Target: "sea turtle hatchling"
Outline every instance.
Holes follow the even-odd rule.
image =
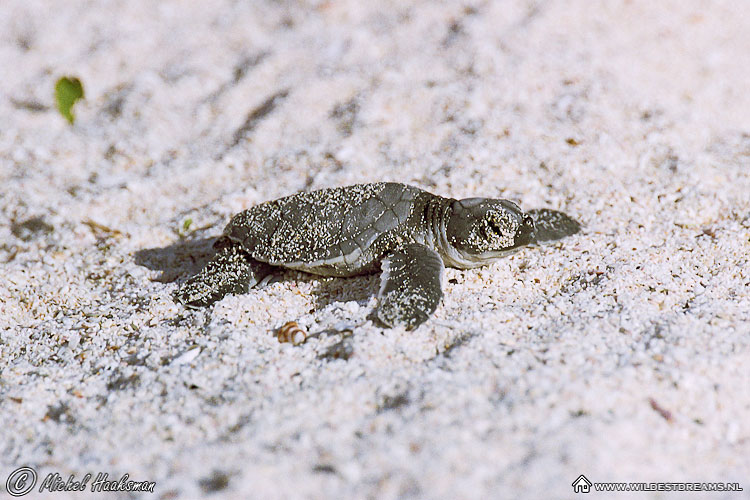
[[[230,293],[245,293],[278,267],[289,268],[319,275],[346,277],[382,271],[376,316],[386,325],[413,328],[427,320],[437,307],[442,297],[442,278],[444,266],[466,269],[485,265],[525,245],[558,239],[579,232],[580,224],[562,212],[546,209],[524,212],[514,203],[503,199],[472,198],[459,200],[441,197],[415,187],[398,183],[371,183],[299,193],[255,206],[234,216],[214,245],[216,254],[201,271],[179,287],[175,298],[187,307],[208,306]]]

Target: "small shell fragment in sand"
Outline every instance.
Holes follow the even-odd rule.
[[[308,334],[297,322],[289,321],[280,327],[277,333],[278,341],[282,343],[291,343],[294,345],[298,345],[304,343],[307,338]]]

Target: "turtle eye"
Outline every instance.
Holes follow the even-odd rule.
[[[484,224],[481,225],[481,229],[482,235],[487,241],[494,241],[504,238],[504,232],[500,224],[498,224],[497,220],[493,218],[487,218]]]
[[[499,226],[495,220],[491,219],[488,222],[489,229],[493,236],[497,236],[497,237],[501,238],[504,236],[504,232],[500,226]]]

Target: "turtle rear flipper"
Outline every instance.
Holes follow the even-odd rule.
[[[222,237],[214,246],[217,251],[216,255],[212,258],[200,272],[183,283],[175,294],[175,299],[187,307],[196,308],[208,306],[221,299],[228,294],[238,294],[245,293],[273,271],[273,266],[253,259],[238,245]]]
[[[562,212],[550,209],[534,209],[526,212],[526,214],[531,216],[534,220],[535,229],[532,241],[534,243],[544,243],[561,239],[579,232],[581,228],[581,224],[577,221],[566,214]]]
[[[410,244],[395,250],[383,260],[382,267],[381,285],[378,297],[379,302],[377,312],[379,320],[389,326],[405,326],[409,331],[427,320],[437,307],[442,297],[442,279],[444,264],[438,253],[425,245],[417,244]]]

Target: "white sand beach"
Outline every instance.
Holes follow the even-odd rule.
[[[91,491],[38,491],[48,474],[80,480],[88,473],[155,483],[153,492],[98,492],[97,499],[257,499],[750,498],[750,3],[734,0],[649,1],[521,0],[460,2],[257,1],[79,1],[5,0],[0,8],[0,418],[0,497],[15,470],[31,466],[38,478],[29,498],[93,498]],[[547,207],[566,212],[583,223],[583,232],[550,245],[526,248],[488,267],[445,271],[445,299],[431,320],[412,332],[373,323],[378,275],[336,280],[290,271],[264,287],[227,297],[208,309],[190,310],[173,302],[174,290],[209,259],[213,240],[236,211],[298,191],[376,181],[405,182],[443,196],[508,198],[526,209]],[[726,483],[743,491],[575,493],[571,484],[583,473],[589,481]],[[79,77],[85,91],[72,126],[55,110],[54,83],[62,76]],[[275,331],[288,320],[319,336],[297,346],[276,341]]]

